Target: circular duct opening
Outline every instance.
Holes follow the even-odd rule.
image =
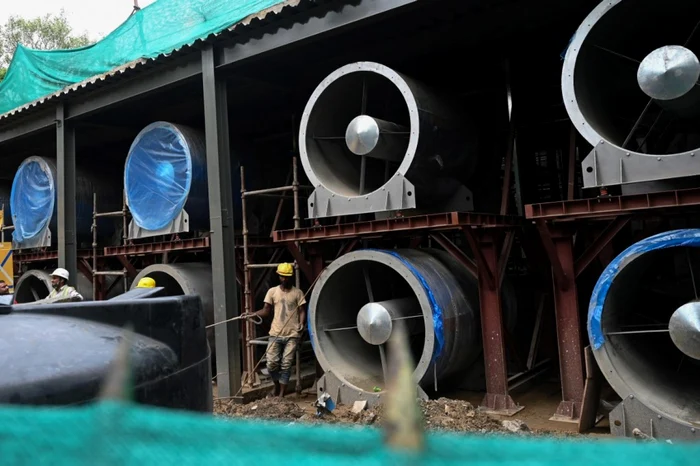
[[[54,167],[41,157],[32,156],[24,160],[18,169],[13,180],[10,199],[10,205],[14,227],[13,238],[20,241],[36,237],[47,225],[51,219],[54,211],[55,200]]]
[[[133,218],[140,227],[149,230],[156,230],[166,227],[182,210],[187,200],[192,182],[192,148],[184,133],[175,125],[164,122],[156,122],[143,129],[132,143],[125,165],[124,178],[126,198]]]
[[[180,296],[185,294],[185,291],[177,279],[170,274],[162,271],[152,271],[145,275],[139,278],[149,277],[155,280],[157,287],[163,287],[166,296]],[[134,286],[139,282],[134,280]]]
[[[130,289],[135,289],[142,278],[149,277],[155,280],[157,287],[163,287],[166,296],[198,295],[202,301],[205,323],[209,326],[214,320],[211,267],[209,263],[198,262],[170,264],[155,264],[147,267],[139,272],[132,282]],[[208,332],[213,349],[213,329],[209,329]]]
[[[679,307],[696,299],[700,286],[700,252],[694,248],[679,247],[652,251],[642,254],[626,265],[614,279],[607,294],[601,318],[602,328],[606,343],[597,352],[603,352],[603,358],[597,357],[603,371],[617,393],[624,398],[632,394],[645,404],[663,414],[688,422],[700,420],[700,407],[697,403],[697,388],[700,384],[700,362],[683,354],[674,343],[668,331],[671,317]]]
[[[681,0],[658,1],[654,0],[614,0],[601,3],[581,25],[568,49],[562,77],[563,97],[569,114],[580,133],[594,146],[603,141],[633,151],[663,155],[686,152],[700,147],[700,86],[686,86],[697,67],[690,62],[700,51],[700,32],[696,28],[700,12],[700,3]],[[684,60],[673,62],[671,56],[680,57],[672,51],[684,50]]]
[[[381,350],[385,345],[368,342],[358,330],[358,313],[368,302],[379,303],[389,300],[393,317],[399,317],[406,327],[409,338],[409,344],[417,375],[422,376],[429,365],[434,343],[431,308],[421,284],[402,263],[385,254],[378,254],[375,260],[356,260],[342,264],[331,264],[330,273],[325,279],[318,294],[314,296],[311,303],[313,332],[319,361],[325,371],[331,371],[342,380],[362,390],[372,392],[375,387],[386,388],[383,372]],[[372,300],[367,290],[367,280],[371,285]],[[362,257],[369,257],[366,251]]]
[[[51,288],[50,278],[47,272],[30,270],[24,273],[20,278],[15,286],[14,299],[18,304],[34,302],[45,298],[49,295]]]
[[[311,97],[305,109],[300,128],[300,151],[305,171],[314,186],[321,185],[335,194],[349,197],[365,195],[380,189],[388,180],[398,172],[405,174],[414,156],[418,141],[418,109],[410,87],[399,74],[380,64],[361,62],[343,67],[335,71],[320,84]]]

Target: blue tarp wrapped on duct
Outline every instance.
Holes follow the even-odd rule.
[[[56,167],[53,161],[39,157],[33,156],[24,160],[16,172],[13,182],[10,203],[14,228],[13,239],[16,243],[21,244],[40,235],[55,217],[56,209]]]
[[[209,222],[205,143],[203,135],[198,131],[187,127],[166,122],[155,122],[143,129],[132,143],[125,165],[124,180],[126,197],[134,222],[140,227],[146,230],[159,230],[168,226],[184,208],[189,215],[191,229],[207,228]]]
[[[55,159],[35,156],[31,156],[24,160],[18,168],[13,180],[9,203],[14,230],[13,241],[18,248],[27,247],[37,247],[43,244],[34,244],[43,237],[47,227],[52,231],[52,244],[57,241],[57,171]],[[76,173],[76,236],[89,235],[91,231],[93,206],[92,201],[93,193],[97,192],[99,201],[104,210],[114,210],[119,203],[118,189],[104,180],[94,181],[79,170]],[[111,234],[113,223],[108,220],[99,223],[98,232],[102,234]]]
[[[599,278],[595,286],[589,303],[587,324],[590,343],[595,350],[599,349],[606,343],[606,338],[603,332],[603,313],[610,289],[617,278],[624,269],[641,256],[657,250],[682,247],[700,247],[700,229],[682,229],[660,233],[635,243],[617,256],[606,268]]]

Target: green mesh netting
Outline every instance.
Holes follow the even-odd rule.
[[[281,0],[158,0],[129,17],[123,24],[99,42],[86,47],[68,50],[40,51],[18,46],[5,78],[0,84],[0,114],[4,113],[57,91],[65,87],[109,71],[140,58],[151,58],[174,50],[212,33],[220,32],[248,16],[282,2]]]
[[[637,444],[621,440],[581,441],[558,439],[464,436],[453,434],[429,434],[426,451],[419,455],[398,454],[384,447],[381,431],[371,428],[291,425],[287,424],[220,419],[212,416],[108,402],[79,408],[6,407],[0,410],[0,457],[4,465],[40,464],[63,465],[150,465],[154,466],[215,465],[331,465],[335,466],[390,465],[529,465],[587,465],[606,464],[618,466],[696,465],[700,454],[700,445],[671,445],[664,443]]]

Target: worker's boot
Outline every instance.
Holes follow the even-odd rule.
[[[284,397],[286,392],[287,384],[279,384],[280,389],[279,393],[279,397],[282,398]]]
[[[270,398],[279,396],[280,392],[280,383],[277,381],[273,381],[274,385],[274,387],[273,389],[267,397]]]

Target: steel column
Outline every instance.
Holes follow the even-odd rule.
[[[481,404],[481,409],[491,413],[511,416],[522,410],[524,406],[517,405],[509,394],[507,367],[501,297],[501,285],[498,254],[499,250],[498,240],[493,233],[481,231],[474,231],[465,227],[464,231],[474,253],[477,263],[481,324],[483,339],[486,380],[486,394]]]
[[[226,83],[215,71],[217,64],[215,49],[208,43],[202,52],[202,70],[209,202],[211,233],[212,284],[215,322],[225,321],[239,315],[235,261],[232,184],[231,179],[231,156],[229,148],[229,134]],[[235,395],[241,387],[241,344],[239,340],[239,322],[233,321],[226,324],[216,326],[215,335],[218,396],[229,397]]]
[[[73,280],[77,280],[77,247],[75,235],[76,229],[76,172],[75,149],[75,130],[70,123],[65,121],[64,105],[60,102],[56,111],[56,147],[57,169],[57,211],[58,265],[68,271]]]
[[[559,352],[560,374],[562,389],[562,400],[554,415],[551,419],[556,421],[571,422],[578,422],[580,415],[585,383],[579,310],[578,306],[577,289],[575,281],[575,269],[573,253],[573,236],[566,234],[550,237],[565,278],[564,283],[553,279],[554,298],[557,336]]]

